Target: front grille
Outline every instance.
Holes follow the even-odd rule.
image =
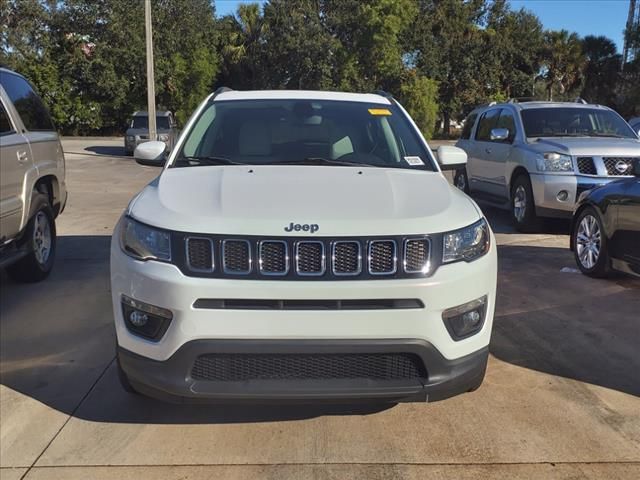
[[[308,353],[310,354],[211,354],[198,356],[190,373],[193,379],[207,381],[236,382],[259,380],[329,380],[350,379],[395,380],[424,379],[426,375],[424,364],[417,355],[408,353],[334,354]]]
[[[429,270],[430,250],[430,243],[428,239],[409,239],[405,241],[404,258],[404,268],[406,272],[412,273],[425,272]]]
[[[397,266],[396,242],[392,240],[379,240],[370,242],[369,249],[369,256],[368,260],[370,273],[374,275],[386,275],[395,273]]]
[[[362,268],[361,247],[359,242],[351,241],[340,241],[334,243],[333,247],[332,262],[333,273],[336,275],[356,275],[360,273]]]
[[[249,236],[242,238],[215,235],[174,233],[172,237],[172,254],[176,264],[184,274],[194,277],[225,278],[258,280],[302,280],[306,281],[331,280],[378,280],[392,278],[409,278],[431,275],[439,264],[438,242],[429,237],[318,238],[272,237]]]
[[[578,157],[577,159],[578,171],[583,174],[593,175],[597,175],[597,170],[594,161],[593,157]]]
[[[296,244],[296,253],[295,257],[296,267],[296,272],[300,275],[322,275],[325,271],[325,262],[324,243],[317,241],[301,241]]]
[[[623,176],[632,175],[633,169],[633,162],[637,159],[633,157],[603,157],[603,161],[608,175],[615,176]],[[638,161],[640,161],[640,157],[638,157]],[[621,167],[626,166],[624,169]]]
[[[287,243],[283,241],[261,241],[259,248],[259,260],[260,272],[267,275],[286,275],[289,268],[289,260]]]
[[[211,239],[198,237],[188,237],[186,241],[187,259],[188,265],[191,270],[203,272],[210,272],[214,270],[213,247],[213,243]]]
[[[225,273],[238,274],[245,274],[250,273],[252,261],[251,258],[251,247],[249,242],[245,240],[225,240],[222,245],[223,255],[223,265]]]

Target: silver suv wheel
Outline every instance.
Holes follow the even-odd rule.
[[[584,268],[591,269],[596,265],[600,256],[601,244],[601,232],[597,220],[591,215],[585,215],[582,219],[578,227],[576,238],[576,250],[578,259]]]
[[[514,216],[518,222],[522,222],[525,217],[527,205],[526,204],[526,192],[524,186],[518,185],[514,193],[513,210]]]
[[[466,180],[465,175],[461,174],[459,174],[456,179],[455,186],[459,189],[464,192],[466,191]]]
[[[42,265],[46,264],[50,254],[52,241],[51,230],[47,216],[43,211],[39,211],[36,215],[34,224],[33,237],[33,248],[36,260]]]

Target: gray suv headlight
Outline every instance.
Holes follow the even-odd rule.
[[[571,156],[559,153],[551,152],[538,155],[536,159],[537,169],[542,172],[565,172],[573,170],[573,166]]]
[[[167,134],[159,134],[158,136],[158,140],[160,141],[167,142],[169,139],[169,135]]]
[[[123,218],[120,233],[120,245],[123,252],[132,257],[139,260],[152,260],[171,261],[171,248],[170,235],[168,232],[150,227],[125,216]]]
[[[443,234],[443,255],[442,262],[445,264],[463,260],[469,262],[474,260],[484,255],[489,251],[490,243],[490,236],[488,224],[484,218],[479,221],[467,227],[454,231]]]

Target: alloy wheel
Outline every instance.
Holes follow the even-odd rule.
[[[601,233],[597,220],[593,215],[587,214],[582,219],[579,224],[576,239],[576,250],[578,258],[583,267],[587,269],[592,269],[596,264],[600,256],[601,246]]]
[[[52,242],[51,229],[48,217],[44,212],[41,211],[36,214],[33,235],[33,247],[36,260],[41,265],[46,264],[51,252],[51,246]]]
[[[514,193],[513,211],[514,216],[518,222],[522,222],[524,220],[527,206],[526,201],[526,191],[523,185],[518,185]]]

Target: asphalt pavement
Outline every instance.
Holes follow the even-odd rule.
[[[115,341],[109,292],[108,253],[112,229],[131,197],[160,172],[157,168],[137,166],[131,157],[123,157],[122,139],[64,139],[70,200],[58,222],[59,250],[54,270],[48,281],[33,285],[15,284],[2,273],[0,293],[0,479],[175,479],[466,479],[640,479],[640,282],[624,276],[597,281],[578,274],[568,244],[567,222],[551,221],[539,235],[514,234],[505,212],[483,207],[499,243],[499,289],[490,361],[485,382],[478,391],[433,404],[404,404],[384,406],[175,406],[127,394],[119,386],[115,366]]]

